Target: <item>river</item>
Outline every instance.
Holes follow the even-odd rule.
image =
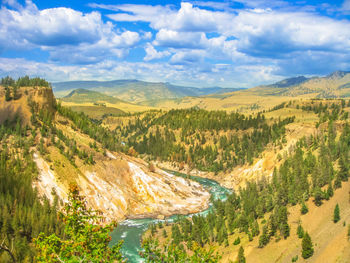
[[[123,238],[124,242],[122,249],[123,256],[128,259],[128,262],[135,263],[143,262],[138,252],[141,250],[141,238],[143,233],[147,230],[149,225],[156,223],[160,221],[164,222],[164,220],[152,219],[129,219],[122,222],[118,224],[117,228],[111,233],[112,239],[111,244],[114,244]],[[228,189],[221,186],[216,181],[204,178],[193,176],[189,178],[198,182],[211,193],[212,198],[216,200],[217,199],[225,200],[227,196],[231,191]],[[209,208],[205,210],[195,214],[187,215],[187,217],[194,215],[205,215],[212,209],[212,205],[210,202]],[[171,222],[175,220],[177,216],[176,215],[166,219],[166,221]],[[182,174],[175,172],[167,171],[179,176],[187,177],[187,175]]]

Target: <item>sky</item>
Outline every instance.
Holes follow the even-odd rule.
[[[176,1],[167,1],[145,0],[141,1],[69,0],[44,0],[30,1],[2,0],[0,12],[0,77],[9,75],[16,78],[23,75],[38,76],[51,81],[135,79],[156,82],[168,82],[179,85],[206,87],[216,86],[233,88],[248,87],[275,82],[288,77],[303,75],[308,76],[325,75],[337,70],[350,70],[350,0],[318,1],[314,0],[296,1],[278,0]]]

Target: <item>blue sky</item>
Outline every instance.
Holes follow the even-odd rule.
[[[213,86],[232,87],[250,87],[261,84],[270,83],[288,77],[299,75],[324,75],[336,70],[350,70],[350,0],[334,1],[237,0],[232,1],[146,1],[50,0],[30,1],[2,0],[0,12],[0,76],[10,75],[16,77],[26,74],[43,77],[51,81],[133,79],[205,87]]]

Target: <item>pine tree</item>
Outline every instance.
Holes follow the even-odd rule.
[[[338,172],[337,174],[334,181],[334,189],[336,189],[341,188],[341,184],[342,184],[340,175]]]
[[[339,206],[337,203],[334,210],[333,221],[335,223],[337,223],[340,219],[340,211]]]
[[[303,215],[307,213],[308,213],[308,208],[305,203],[306,202],[303,202],[301,208],[301,214],[303,214]]]
[[[5,87],[5,99],[6,101],[10,101],[11,99],[10,93],[10,89],[7,87]]]
[[[334,195],[334,191],[332,186],[332,182],[331,181],[328,185],[327,191],[327,195],[330,197],[332,197]]]
[[[259,248],[261,248],[265,246],[269,241],[269,236],[267,234],[267,227],[266,224],[263,228],[263,231],[261,235],[260,234],[259,243]]]
[[[309,232],[305,232],[304,236],[302,240],[302,256],[305,260],[306,259],[312,256],[314,252],[313,246],[311,238],[308,233]]]
[[[232,244],[237,245],[241,243],[240,237],[237,237],[234,241],[234,243]]]
[[[47,236],[41,232],[38,237],[34,240],[35,246],[38,252],[35,262],[51,262],[110,262],[121,261],[122,257],[120,250],[122,245],[122,241],[112,246],[109,246],[111,238],[110,233],[117,225],[113,223],[103,226],[99,225],[101,218],[97,212],[87,209],[85,203],[85,198],[80,195],[76,184],[70,185],[69,202],[65,205],[64,212],[65,231],[64,232],[65,239],[62,239],[54,234]]]
[[[322,205],[322,201],[324,196],[322,191],[320,187],[316,187],[314,191],[314,202],[316,206],[318,206]]]
[[[341,156],[338,161],[339,167],[339,176],[341,181],[347,181],[348,179],[349,174],[349,170],[345,162],[343,157]]]
[[[244,254],[244,250],[242,246],[239,248],[238,256],[236,262],[239,263],[245,263],[246,261]]]
[[[302,224],[299,224],[297,230],[297,234],[299,238],[303,238],[304,236],[304,231],[302,226],[300,225]]]

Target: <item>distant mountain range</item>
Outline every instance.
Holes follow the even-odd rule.
[[[308,94],[313,96],[317,98],[331,98],[350,97],[350,71],[336,71],[324,77],[315,77],[307,78],[303,76],[300,76],[286,79],[270,85],[265,85],[254,88],[249,90],[255,90],[260,89],[261,92],[269,91],[271,93],[268,95],[287,96],[299,96]]]
[[[90,103],[103,102],[107,103],[116,104],[124,101],[117,98],[110,96],[104,94],[96,91],[83,89],[79,88],[72,91],[66,96],[62,98],[62,100],[67,102],[84,103]]]
[[[288,97],[329,98],[343,98],[350,97],[350,72],[344,71],[337,71],[323,77],[311,77],[299,76],[285,79],[269,85],[263,85],[248,89],[238,89],[214,87],[208,88],[201,88],[178,86],[167,83],[155,83],[136,80],[94,81],[75,81],[54,83],[53,88],[56,96],[60,97],[64,102],[81,103],[89,103],[102,102],[114,104],[129,103],[130,108],[136,108],[132,105],[138,104],[140,106],[161,108],[198,106],[208,108],[222,108],[219,105],[223,104],[223,108],[233,108],[241,101],[240,96],[247,102],[247,99],[255,96],[264,97],[278,96]]]
[[[176,99],[191,96],[196,97],[211,94],[217,94],[235,91],[240,89],[215,87],[203,88],[180,86],[173,85],[169,83],[157,83],[134,80],[115,80],[113,81],[74,81],[53,83],[53,89],[56,96],[61,97],[65,96],[70,92],[77,89],[91,90],[126,101],[136,103],[166,99]]]

